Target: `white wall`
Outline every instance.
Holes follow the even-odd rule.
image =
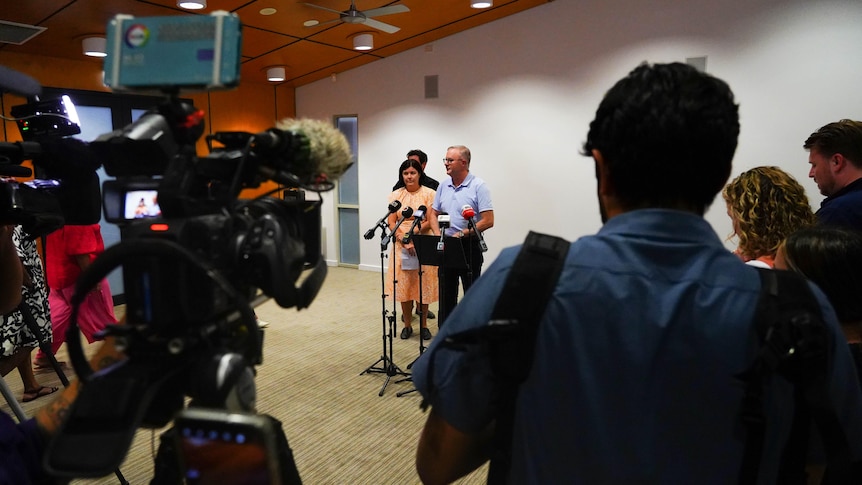
[[[807,153],[800,147],[810,133],[826,123],[843,118],[862,119],[862,1],[714,0],[685,1],[558,0],[372,64],[296,89],[298,116],[326,119],[338,114],[359,115],[360,230],[365,232],[386,210],[386,198],[397,177],[397,169],[410,148],[421,148],[429,154],[428,174],[440,180],[445,174],[441,160],[448,145],[466,144],[473,152],[472,172],[489,182],[495,207],[495,227],[486,233],[489,262],[505,247],[521,242],[529,229],[557,234],[573,239],[600,229],[592,162],[578,153],[603,92],[640,62],[684,61],[688,57],[708,56],[707,71],[729,82],[740,104],[742,130],[732,176],[757,165],[779,165],[802,182],[815,209],[822,198],[807,175]],[[732,229],[719,196],[706,217],[723,239]],[[333,203],[330,195],[324,207],[328,259],[337,256]],[[379,270],[379,241],[361,241],[361,268]],[[439,75],[439,99],[424,100],[425,75]]]

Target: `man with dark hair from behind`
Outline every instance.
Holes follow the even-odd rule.
[[[641,65],[612,87],[599,106],[582,152],[594,160],[603,226],[597,234],[574,241],[539,326],[531,372],[519,389],[513,427],[509,483],[631,484],[729,484],[737,481],[744,450],[739,418],[744,389],[735,377],[749,367],[759,349],[753,317],[761,287],[758,272],[728,251],[702,215],[729,178],[739,130],[738,109],[727,83],[682,63]],[[413,367],[413,382],[432,407],[418,445],[417,471],[425,484],[448,483],[471,472],[488,459],[499,389],[486,358],[446,342],[455,333],[486,326],[519,248],[506,248],[458,305],[437,337]],[[831,352],[829,392],[856,459],[862,458],[862,398],[853,364],[834,315],[822,293],[815,291],[827,321]],[[792,423],[793,388],[772,380],[763,391],[769,423],[760,471],[761,483],[774,483],[780,454]]]
[[[847,119],[825,125],[810,135],[802,147],[809,151],[810,178],[814,179],[821,193],[826,196],[816,214],[819,222],[824,225],[838,226],[862,232],[862,122]]]

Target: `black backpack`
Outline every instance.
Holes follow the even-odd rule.
[[[761,281],[761,291],[754,319],[761,348],[750,368],[738,377],[745,386],[745,394],[739,416],[744,432],[745,450],[738,480],[741,485],[756,484],[766,429],[763,411],[763,391],[766,381],[777,375],[786,379],[794,385],[794,419],[790,435],[782,453],[777,480],[777,484],[807,484],[806,467],[812,424],[820,434],[827,460],[827,472],[830,484],[859,485],[862,481],[859,463],[852,463],[848,442],[831,401],[828,386],[829,364],[828,334],[817,302],[804,278],[793,272],[758,268]]]

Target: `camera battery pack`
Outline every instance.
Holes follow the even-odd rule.
[[[104,65],[104,85],[117,90],[142,91],[183,89],[191,90],[232,88],[239,83],[241,58],[241,24],[238,15],[224,11],[216,11],[208,15],[194,15],[147,17],[135,17],[121,14],[114,17],[109,23],[107,29],[107,55]]]

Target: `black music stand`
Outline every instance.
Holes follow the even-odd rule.
[[[441,240],[439,236],[418,236],[414,242],[415,247],[423,246],[421,250],[428,258],[421,264],[438,266],[438,329],[445,321],[447,316],[444,300],[445,275],[446,269],[470,269],[467,260],[462,244],[464,239],[448,236],[442,239],[442,249],[440,245]]]
[[[420,297],[419,304],[421,313],[422,297],[422,290],[423,266],[438,266],[441,259],[440,255],[437,250],[437,245],[440,237],[428,235],[411,235],[419,263],[419,285]],[[421,320],[422,316],[426,317],[426,324],[428,315],[420,315],[419,355],[407,367],[408,371],[424,352],[425,348],[424,341],[421,335]],[[396,393],[397,398],[417,390],[414,388],[409,390]],[[412,380],[412,377],[407,377],[398,381],[398,383]],[[438,300],[440,296],[438,280]]]
[[[440,236],[426,235],[413,235],[413,243],[419,260],[421,272],[421,266],[438,266],[438,328],[447,316],[443,303],[445,269],[464,269],[468,267],[461,239],[453,237],[444,237],[441,242]],[[407,366],[409,370],[412,366],[424,352],[425,348],[420,331],[419,356]],[[397,393],[398,397],[414,392],[415,388]],[[397,381],[398,382],[411,381],[413,376]]]

